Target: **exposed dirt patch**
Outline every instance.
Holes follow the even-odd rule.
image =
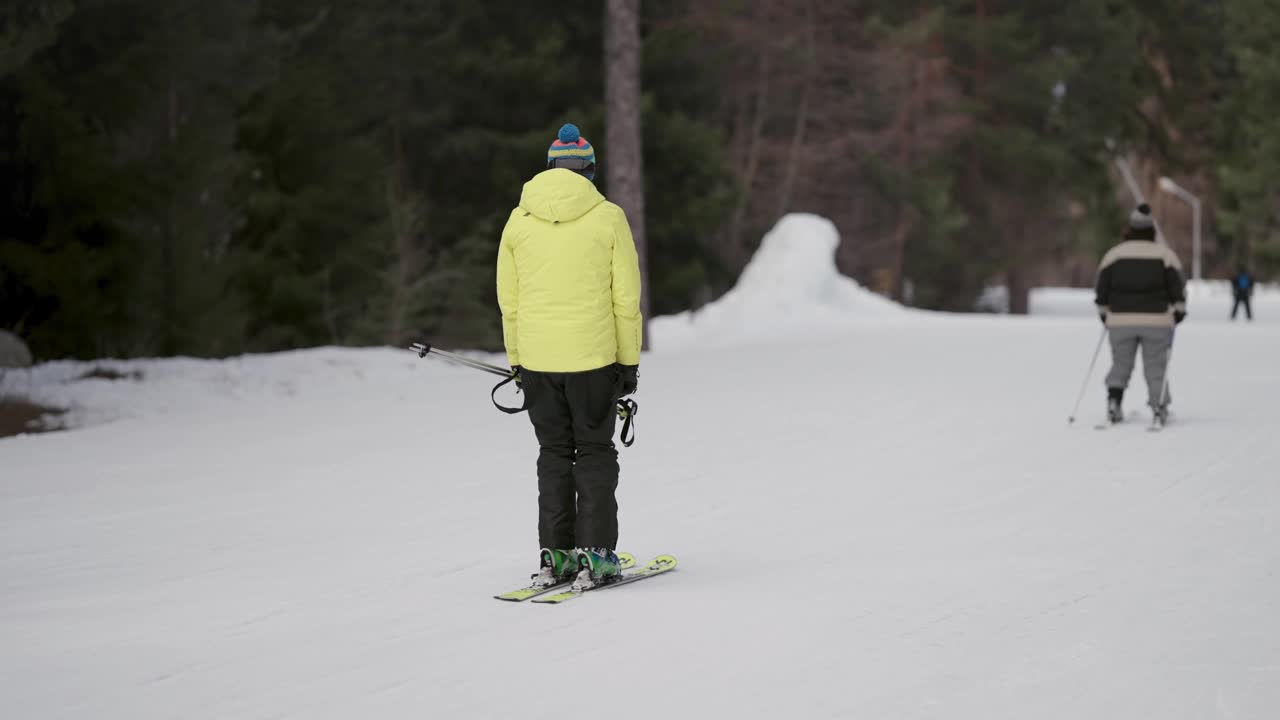
[[[17,397],[0,397],[0,438],[26,433],[50,432],[63,429],[58,417],[66,413],[65,409],[43,406]]]
[[[96,367],[76,378],[77,380],[100,379],[112,381],[127,380],[140,381],[143,377],[142,371],[136,371],[122,372],[110,368]]]

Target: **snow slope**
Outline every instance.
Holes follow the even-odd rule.
[[[1276,328],[1188,322],[1181,327],[1172,373],[1178,423],[1159,435],[1134,424],[1096,433],[1088,425],[1101,414],[1101,373],[1094,375],[1083,427],[1064,423],[1099,331],[1093,318],[958,317],[851,306],[845,318],[799,331],[762,324],[801,321],[788,311],[700,320],[709,338],[644,358],[638,444],[623,452],[622,547],[641,556],[674,551],[682,565],[671,575],[555,607],[499,603],[488,596],[518,584],[536,562],[534,444],[527,420],[499,415],[488,405],[488,377],[393,350],[318,350],[208,362],[177,360],[118,364],[146,372],[142,381],[67,381],[85,366],[44,365],[30,379],[35,395],[81,403],[82,430],[0,440],[0,700],[5,718],[558,718],[607,706],[609,718],[882,718],[895,720],[1280,718],[1280,465]],[[784,306],[831,298],[831,289]]]

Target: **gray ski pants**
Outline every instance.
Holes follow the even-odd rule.
[[[1123,389],[1127,387],[1134,367],[1137,353],[1140,346],[1143,357],[1143,369],[1148,388],[1148,404],[1154,409],[1160,402],[1167,367],[1170,356],[1174,330],[1168,326],[1122,326],[1110,328],[1109,335],[1113,364],[1106,378],[1106,387]],[[1171,401],[1171,393],[1165,392],[1166,405]]]

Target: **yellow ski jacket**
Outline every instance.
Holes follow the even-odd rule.
[[[525,184],[519,204],[511,214],[502,234],[497,263],[497,291],[509,364],[537,372],[581,372],[614,364],[639,365],[642,336],[641,289],[638,257],[624,211],[606,200],[588,179],[570,170],[558,168],[541,172]]]

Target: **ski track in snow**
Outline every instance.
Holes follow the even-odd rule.
[[[1280,451],[1279,327],[1195,323],[1194,318],[1180,327],[1172,372],[1175,420],[1162,434],[1145,433],[1145,419],[1101,433],[1103,358],[1074,429],[1065,422],[1098,332],[1096,319],[962,317],[880,310],[769,338],[756,327],[736,344],[722,325],[701,344],[683,327],[677,344],[643,359],[638,445],[622,451],[621,546],[643,560],[663,551],[678,555],[681,568],[666,576],[558,606],[500,603],[489,596],[521,584],[536,564],[536,446],[527,420],[491,410],[488,377],[397,351],[324,349],[208,362],[181,360],[113,363],[146,373],[142,382],[69,381],[87,366],[57,362],[5,381],[48,401],[75,402],[77,431],[0,440],[0,696],[4,718],[557,718],[599,706],[618,719],[670,717],[964,719],[1280,718]],[[1126,404],[1137,412],[1146,393],[1136,381]],[[848,287],[822,297],[854,298]]]

